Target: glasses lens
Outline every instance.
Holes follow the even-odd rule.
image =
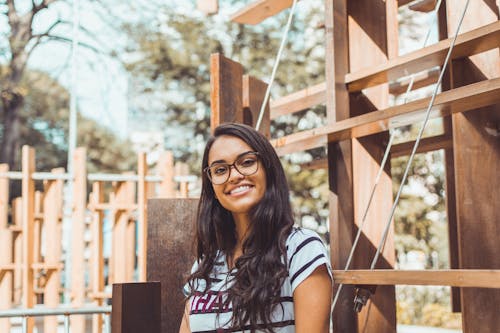
[[[241,174],[246,176],[251,175],[257,172],[258,166],[258,159],[256,155],[252,153],[250,153],[241,157],[235,162],[235,166],[236,168]]]
[[[212,183],[217,185],[226,182],[228,178],[230,166],[226,164],[218,164],[211,166],[209,169],[209,175],[212,182]]]

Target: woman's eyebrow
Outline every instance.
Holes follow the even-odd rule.
[[[247,152],[240,153],[240,154],[236,156],[233,163],[239,159],[241,157],[249,153],[253,153],[253,151],[245,151]],[[222,159],[220,160],[216,160],[209,164],[209,166],[211,166],[215,164],[226,163],[227,165],[227,161]]]

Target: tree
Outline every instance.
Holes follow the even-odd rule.
[[[0,18],[5,19],[8,29],[0,37],[1,41],[6,40],[6,44],[0,45],[5,64],[0,71],[0,114],[2,115],[0,157],[0,163],[7,163],[11,169],[15,169],[15,163],[19,149],[21,136],[23,131],[21,121],[21,114],[28,89],[23,80],[26,73],[28,61],[33,52],[42,44],[53,41],[68,43],[72,39],[59,32],[59,27],[70,23],[60,18],[56,18],[40,31],[34,30],[34,23],[44,12],[58,3],[64,3],[64,0],[32,0],[29,9],[25,10],[21,6],[29,3],[26,1],[0,0]],[[97,52],[100,51],[91,45],[84,43],[80,44]]]

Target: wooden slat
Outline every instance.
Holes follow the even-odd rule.
[[[219,6],[218,4],[218,0],[197,0],[197,9],[207,15],[217,14]]]
[[[124,203],[118,202],[114,202],[112,203],[103,203],[89,204],[89,209],[94,210],[105,210],[124,211],[130,211],[135,210],[138,208],[137,204]]]
[[[430,46],[390,60],[385,63],[378,66],[371,66],[364,69],[346,75],[345,81],[348,86],[349,91],[358,91],[365,88],[394,80],[398,78],[422,71],[429,68],[442,65],[448,51],[452,38],[449,38]],[[456,59],[486,51],[500,46],[500,21],[498,21],[484,26],[462,34],[458,36],[451,58]]]
[[[417,149],[417,153],[423,153],[436,150],[443,149],[449,149],[453,147],[452,139],[447,135],[439,135],[421,139],[419,146]],[[391,158],[410,155],[412,151],[416,141],[410,141],[402,143],[393,145],[391,149]]]
[[[281,116],[310,108],[316,105],[326,103],[326,82],[323,82],[318,84],[271,101],[270,105],[271,109],[271,120]]]
[[[293,0],[259,0],[251,3],[234,14],[229,18],[233,21],[242,24],[248,24],[255,25],[270,17],[275,15],[287,8],[291,7],[293,3]]]
[[[244,75],[242,85],[242,95],[243,117],[243,123],[255,128],[265,96],[268,85],[263,81],[249,75]],[[270,104],[269,101],[266,105],[260,126],[259,131],[268,138],[270,138],[270,125],[271,121],[270,116]]]
[[[412,88],[412,91],[433,84],[437,82],[439,76],[440,70],[439,68],[434,68],[429,70],[419,73],[414,76],[414,80]],[[390,83],[389,88],[389,92],[394,95],[398,95],[406,93],[409,83],[410,85],[411,77],[405,77],[404,79],[393,82]]]
[[[380,270],[355,270],[343,271],[339,270],[333,272],[334,282],[340,284],[373,285],[430,285],[445,286],[468,287],[491,288],[500,288],[500,270],[403,270]]]
[[[396,106],[340,121],[336,123],[319,128],[300,132],[270,141],[280,155],[315,148],[324,145],[327,141],[331,142],[349,138],[360,137],[385,131],[390,128],[403,126],[422,120],[431,97]],[[436,96],[431,118],[440,117],[459,112],[463,112],[493,104],[500,103],[500,78],[480,82],[440,93]]]
[[[437,2],[437,0],[420,0],[413,3],[408,8],[414,11],[425,12],[430,12],[434,10],[436,6]]]
[[[34,273],[32,267],[34,255],[34,212],[35,190],[35,184],[30,175],[35,172],[35,150],[31,147],[27,146],[23,146],[22,151],[22,259],[23,266],[22,273],[22,297],[23,307],[32,309],[35,303],[34,286]],[[34,322],[33,318],[28,318],[27,327],[27,333],[33,333]]]
[[[147,183],[145,182],[145,178],[148,172],[146,153],[138,153],[138,170],[139,180],[137,184],[137,188],[138,224],[137,230],[138,234],[137,240],[138,244],[138,272],[139,282],[146,282],[146,272],[147,240],[147,215],[146,217],[147,210],[146,206],[147,200]]]

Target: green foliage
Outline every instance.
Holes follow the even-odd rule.
[[[55,80],[45,73],[38,71],[29,71],[22,82],[22,88],[24,92],[25,104],[20,115],[21,125],[21,140],[20,145],[29,145],[35,148],[36,154],[36,168],[40,171],[49,171],[53,168],[66,166],[67,162],[68,139],[69,95],[68,91]],[[99,124],[96,120],[83,117],[79,114],[78,125],[78,145],[87,148],[88,162],[88,172],[116,172],[128,170],[135,168],[135,156],[127,141],[119,139],[108,129]],[[20,169],[19,158],[16,163]]]

